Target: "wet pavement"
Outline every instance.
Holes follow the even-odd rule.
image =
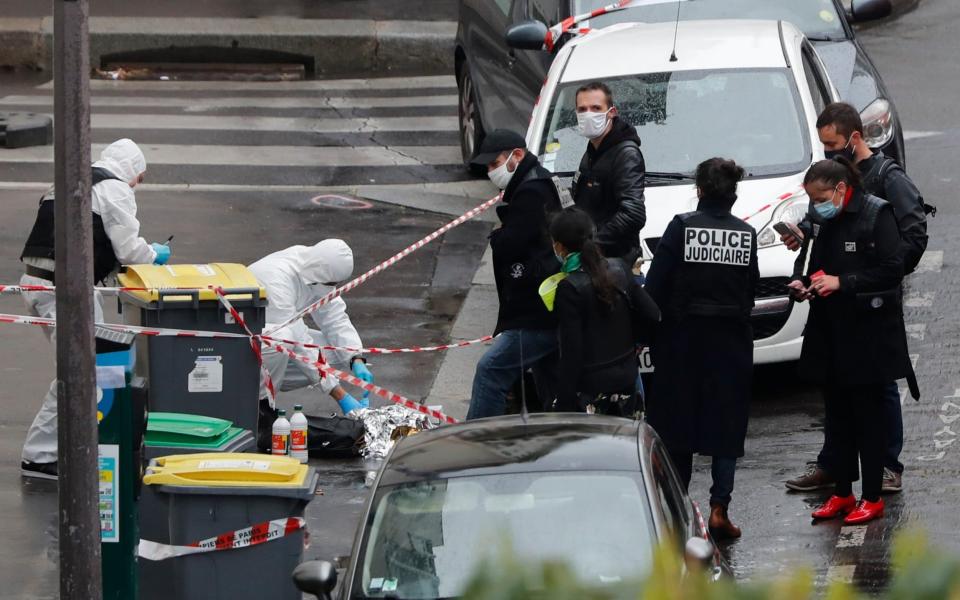
[[[797,382],[792,364],[759,368],[745,456],[740,464],[731,516],[745,529],[743,538],[723,548],[738,579],[748,580],[810,568],[820,584],[845,579],[870,592],[882,589],[889,575],[891,538],[903,528],[923,527],[937,545],[960,555],[960,512],[955,508],[960,486],[960,373],[957,262],[959,239],[952,233],[960,218],[955,198],[960,86],[960,63],[954,60],[960,12],[951,0],[924,0],[919,9],[895,22],[861,32],[861,37],[894,95],[907,133],[908,168],[929,202],[939,206],[938,216],[930,222],[930,250],[920,271],[909,278],[906,314],[923,400],[905,400],[904,493],[887,497],[887,517],[864,527],[842,527],[835,522],[812,525],[808,513],[827,495],[787,493],[783,485],[817,455],[822,437],[822,406],[817,392]],[[227,189],[216,166],[198,167],[196,172],[212,185],[195,189],[176,177],[175,164],[157,172],[170,180],[138,193],[144,236],[161,240],[175,233],[174,257],[178,262],[251,261],[279,248],[333,236],[345,238],[355,249],[358,271],[369,267],[450,219],[442,214],[377,202],[364,209],[352,210],[310,202],[322,190],[311,174],[291,189],[272,188],[255,172],[237,189]],[[37,329],[0,325],[0,514],[4,514],[9,543],[0,548],[0,577],[6,598],[56,598],[56,494],[51,483],[20,480],[18,466],[22,438],[53,373],[52,350]],[[489,224],[470,222],[347,295],[349,309],[366,345],[420,345],[444,342],[478,264]],[[367,492],[365,475],[376,463],[357,461],[311,461],[321,471],[322,492],[306,510],[312,539],[306,558],[330,558],[348,553]],[[34,214],[40,168],[33,175],[3,164],[0,152],[0,181],[21,181],[0,188],[0,255],[0,282],[15,282],[21,270],[15,258]],[[377,357],[372,368],[381,384],[416,399],[428,395],[441,357],[435,353]],[[690,493],[706,506],[709,486],[707,462],[699,459]],[[283,406],[304,400],[309,411],[333,410],[333,404],[304,392],[282,396]],[[360,171],[398,186],[409,181],[383,166],[365,166]],[[0,95],[25,94],[38,82],[0,79]],[[155,144],[183,143],[184,131],[150,131]],[[237,132],[212,132],[209,143],[244,144]],[[450,134],[437,131],[416,143],[452,146]],[[18,297],[1,296],[0,312],[23,313]],[[433,171],[425,177],[432,183],[457,180],[448,171]],[[356,139],[327,139],[323,145],[348,146]],[[256,165],[259,150],[249,141],[250,165]],[[323,185],[343,183],[333,168]],[[277,142],[297,132],[270,131]],[[402,130],[391,132],[397,140],[414,137]],[[311,146],[305,138],[290,145]]]

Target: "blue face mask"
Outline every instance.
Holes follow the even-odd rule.
[[[830,200],[814,204],[814,208],[818,215],[823,218],[828,220],[834,218],[840,211],[839,207],[833,202],[833,195]],[[836,189],[834,194],[836,194]]]

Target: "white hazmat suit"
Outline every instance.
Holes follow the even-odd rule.
[[[105,180],[94,186],[91,193],[93,212],[101,217],[115,255],[121,264],[135,264],[152,263],[158,254],[139,234],[140,226],[133,187],[146,169],[146,160],[140,148],[130,139],[121,139],[111,144],[101,152],[100,159],[92,166],[103,168],[118,178]],[[52,463],[57,461],[57,400],[55,380],[51,385],[35,418],[28,431],[22,453],[22,460],[31,463]],[[39,317],[56,318],[55,292],[29,292],[22,295],[29,313]],[[24,256],[25,264],[52,272],[56,269],[53,259]],[[23,275],[20,280],[22,285],[53,286],[52,282],[35,276]],[[103,322],[102,298],[96,293],[94,300],[95,320]],[[45,329],[49,339],[55,343],[55,329]],[[53,195],[52,188],[47,194]]]
[[[272,254],[250,265],[249,269],[267,291],[268,302],[265,331],[284,323],[335,289],[336,285],[347,280],[353,272],[353,252],[344,241],[337,239],[326,239],[313,246],[294,246]],[[311,317],[319,330],[309,328],[302,318],[272,333],[271,337],[288,340],[301,344],[325,345],[360,349],[363,344],[346,311],[346,304],[342,298],[338,297],[318,308]],[[263,360],[277,391],[287,391],[318,384],[324,393],[329,393],[340,384],[333,376],[321,377],[317,368],[291,359],[288,355],[264,347]],[[351,358],[360,352],[334,351],[324,353],[324,359],[338,369],[349,371]],[[308,356],[314,361],[318,361],[319,349],[298,346],[291,348],[298,354]],[[265,381],[261,381],[260,398],[269,398]]]

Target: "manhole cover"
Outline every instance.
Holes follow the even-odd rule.
[[[334,194],[315,196],[311,201],[315,205],[327,208],[332,208],[350,210],[359,210],[372,208],[374,204],[365,200],[349,196]]]

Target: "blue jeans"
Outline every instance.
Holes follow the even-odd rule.
[[[898,460],[903,448],[903,427],[901,401],[899,387],[896,382],[892,382],[884,387],[881,409],[883,413],[883,419],[886,429],[885,433],[886,437],[883,465],[886,468],[898,473],[903,473],[904,465]],[[820,468],[826,469],[828,465],[833,464],[831,457],[836,451],[836,444],[830,437],[825,434],[824,445],[817,459],[817,463]]]
[[[539,393],[546,403],[553,398],[551,370],[558,347],[557,333],[554,329],[536,330],[515,329],[502,332],[478,362],[474,379],[471,400],[466,420],[503,415],[509,390],[526,369],[532,366]]]
[[[712,485],[710,489],[710,503],[728,506],[731,500],[734,484],[737,458],[733,458],[713,456],[711,465]],[[669,452],[685,491],[687,490],[692,476],[693,453],[681,453]]]

